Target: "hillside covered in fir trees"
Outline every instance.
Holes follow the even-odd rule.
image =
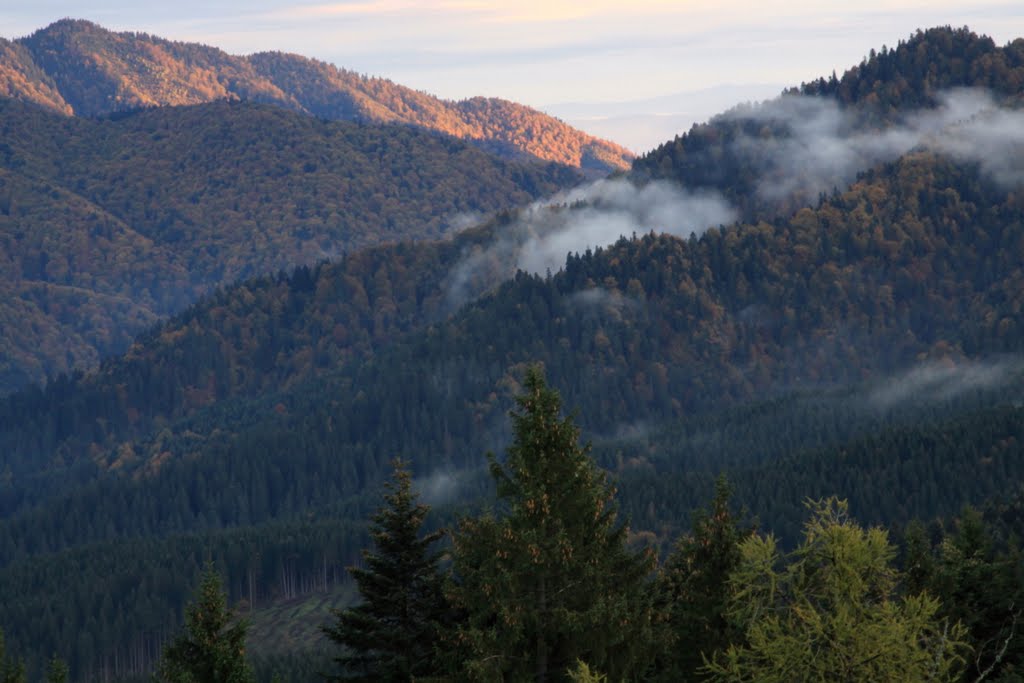
[[[637,161],[630,178],[581,198],[501,212],[447,240],[353,247],[341,258],[224,287],[137,337],[126,354],[2,399],[0,409],[0,587],[7,647],[38,673],[55,653],[70,664],[73,679],[137,676],[176,662],[173,646],[204,565],[212,559],[230,604],[253,621],[248,653],[260,676],[306,681],[334,659],[370,677],[409,663],[361,654],[358,636],[372,614],[345,611],[354,593],[374,595],[365,572],[352,581],[345,567],[387,551],[379,491],[401,457],[411,474],[390,480],[432,506],[428,516],[404,498],[409,531],[449,530],[445,542],[414,546],[448,553],[444,563],[416,562],[444,573],[443,605],[426,605],[438,656],[414,674],[468,679],[619,680],[1013,680],[1021,665],[1019,536],[1024,428],[1024,198],[1018,149],[1019,41],[1002,49],[967,30],[923,31],[833,79],[814,81],[776,101],[723,114]],[[550,273],[522,270],[525,253],[624,210],[615,193],[677,209],[639,214],[637,234],[568,253]],[[802,113],[830,121],[828,150],[857,148],[855,156],[808,156]],[[730,202],[740,220],[691,230],[680,207],[704,206]],[[827,162],[834,173],[823,185],[807,181]],[[141,122],[168,114],[159,110],[123,119]],[[293,115],[256,107],[264,117]],[[568,579],[585,575],[589,592]]]

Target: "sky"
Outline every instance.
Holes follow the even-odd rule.
[[[1004,44],[1024,34],[1024,3],[1020,0],[767,0],[519,0],[511,2],[485,2],[478,0],[302,0],[181,0],[159,3],[117,0],[0,0],[0,25],[6,38],[20,37],[63,17],[88,19],[110,29],[141,31],[172,39],[207,43],[237,55],[275,49],[313,57],[366,74],[381,77],[452,100],[478,95],[501,97],[533,106],[641,152],[736,102],[764,99],[789,86],[846,69],[860,62],[870,49],[894,45],[918,29],[940,25],[967,26]]]

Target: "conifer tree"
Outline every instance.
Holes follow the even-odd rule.
[[[999,549],[980,512],[968,506],[956,521],[955,532],[946,536],[938,546],[929,583],[925,586],[931,594],[943,597],[943,615],[964,624],[974,651],[968,661],[963,680],[975,682],[986,680],[1010,681],[1021,680],[1024,661],[1024,584],[1021,579],[1022,556],[1015,543],[1006,549]]]
[[[581,660],[615,680],[635,678],[648,664],[652,614],[650,588],[646,579],[654,566],[651,555],[631,552],[625,545],[626,528],[617,522],[612,488],[579,441],[579,430],[571,418],[562,418],[559,394],[548,388],[539,369],[531,368],[525,376],[525,390],[512,414],[514,437],[503,465],[488,455],[502,509],[497,513],[462,520],[454,541],[455,603],[466,615],[457,632],[463,676],[473,680],[565,680]]]
[[[54,656],[48,663],[46,671],[46,683],[67,683],[69,675],[68,665],[58,657]]]
[[[740,542],[753,531],[739,528],[729,506],[732,491],[723,475],[716,482],[715,496],[708,511],[701,510],[695,515],[692,532],[680,539],[659,575],[659,585],[668,623],[667,651],[663,656],[664,663],[659,668],[659,680],[678,682],[705,679],[704,658],[740,639],[740,634],[728,618],[729,578],[741,561]]]
[[[443,536],[441,530],[420,537],[421,528],[429,507],[419,503],[412,489],[411,476],[404,462],[395,460],[393,480],[386,485],[385,505],[374,515],[371,536],[376,549],[363,551],[365,567],[349,569],[364,602],[352,608],[335,612],[336,622],[322,629],[329,639],[346,649],[335,659],[342,671],[331,680],[398,682],[436,674],[436,647],[448,608],[443,589],[443,576],[439,569],[440,552],[431,550],[431,546]]]
[[[786,683],[793,681],[848,681],[862,683],[917,681],[955,681],[964,664],[966,629],[939,616],[940,602],[926,593],[900,597],[897,591],[899,573],[891,566],[896,552],[881,528],[863,529],[849,518],[847,503],[833,498],[810,503],[812,516],[805,526],[804,542],[784,559],[778,555],[774,537],[751,536],[740,544],[741,560],[731,577],[730,615],[744,630],[744,642],[717,653],[709,668],[713,681],[736,683],[743,681]]]
[[[25,668],[23,662],[13,657],[8,657],[6,651],[6,645],[2,629],[0,629],[0,683],[25,683]]]
[[[169,683],[249,683],[254,678],[245,657],[245,641],[248,625],[245,621],[238,621],[227,606],[227,598],[221,584],[221,578],[210,562],[205,568],[195,600],[186,610],[184,631],[165,647],[157,673],[157,680]]]
[[[905,587],[908,593],[917,594],[931,587],[935,577],[935,566],[931,544],[924,526],[920,521],[915,519],[908,524],[904,533],[902,562]]]

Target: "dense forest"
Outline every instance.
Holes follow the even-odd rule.
[[[221,285],[299,265],[309,265],[375,244],[442,237],[468,217],[516,206],[577,183],[582,175],[566,166],[505,161],[456,140],[402,126],[371,126],[323,121],[266,106],[222,102],[200,106],[156,109],[109,120],[65,118],[10,99],[0,101],[0,245],[0,289],[4,294],[0,308],[0,394],[71,370],[93,368],[101,357],[122,352],[134,336]]]
[[[225,590],[224,601],[252,621],[248,649],[257,677],[306,680],[335,656],[372,678],[381,660],[354,659],[345,624],[365,623],[345,609],[369,588],[345,570],[382,542],[379,490],[399,457],[408,462],[408,484],[432,509],[414,520],[426,538],[444,528],[446,558],[436,566],[445,583],[436,669],[415,673],[484,680],[545,670],[547,679],[764,680],[765,662],[779,656],[826,679],[919,680],[924,665],[934,680],[1012,679],[1020,667],[1017,620],[1024,400],[1021,313],[1024,297],[1024,208],[1019,187],[982,160],[922,144],[861,168],[849,182],[802,200],[799,190],[770,205],[737,202],[743,220],[684,237],[648,232],[568,254],[557,273],[516,272],[506,245],[603,209],[586,201],[505,211],[448,239],[349,249],[345,256],[225,286],[137,337],[126,354],[0,400],[0,622],[8,649],[37,676],[55,654],[68,663],[73,680],[115,680],[172,666],[188,602],[209,560],[222,583],[202,578],[203,596]],[[860,73],[899,84],[898,92],[981,84],[1010,97],[1017,43],[1002,49],[966,31],[936,28],[874,55],[835,82],[852,84]],[[681,167],[699,136],[732,129],[733,116],[690,132],[638,162],[629,182],[642,185],[656,167],[670,180],[740,198],[780,171],[737,153],[735,174],[718,178],[714,163]],[[566,586],[575,631],[514,608],[571,573],[586,571],[592,605]],[[875,116],[871,97],[837,98],[828,79],[804,86],[806,97],[837,100],[857,127],[901,126],[895,115]],[[849,649],[805,658],[787,634],[826,644],[817,628],[847,630]],[[218,104],[226,116],[241,110],[315,129],[344,127],[252,105]],[[971,81],[927,77],[914,71],[918,52],[946,68],[967,59]],[[568,459],[540,472],[529,434],[545,434]],[[59,121],[154,133],[157,110],[106,122]],[[888,636],[906,646],[875,654],[857,647]],[[838,549],[860,563],[856,571],[823,560]],[[536,550],[551,573],[537,584],[529,557]],[[522,662],[499,657],[497,642],[524,653]],[[869,606],[851,623],[849,595]],[[566,496],[564,507],[538,504],[546,496]],[[876,668],[840,669],[867,656]],[[907,107],[943,105],[907,96]],[[194,264],[225,261],[198,251]],[[560,418],[559,395],[575,413]]]
[[[92,117],[153,106],[193,105],[222,100],[242,100],[271,104],[324,119],[413,126],[463,139],[507,158],[530,158],[577,167],[598,175],[627,168],[633,155],[614,143],[597,139],[537,110],[505,100],[479,97],[452,103],[380,78],[369,77],[295,54],[261,53],[241,58],[205,45],[172,41],[142,33],[114,33],[88,21],[64,19],[15,41],[0,39],[0,95],[31,102],[62,114]]]
[[[942,104],[944,96],[957,89],[971,88],[1006,106],[1019,107],[1024,76],[1024,38],[999,48],[990,38],[962,29],[944,27],[921,31],[891,49],[884,46],[839,77],[820,78],[788,91],[782,99],[757,105],[741,105],[691,129],[634,161],[633,172],[643,178],[669,178],[691,188],[712,188],[722,192],[741,209],[747,220],[766,214],[785,215],[817,199],[819,193],[842,189],[850,180],[851,167],[840,159],[825,157],[804,165],[783,162],[792,143],[796,146],[824,147],[824,142],[853,141],[846,153],[862,157],[860,170],[880,159],[897,156],[891,149],[880,155],[869,134],[908,125],[915,112],[932,110]],[[773,175],[783,178],[794,190],[783,195],[762,192],[762,180]],[[826,138],[816,137],[822,126],[831,130]]]
[[[945,523],[912,521],[893,535],[881,526],[865,527],[851,515],[848,502],[835,498],[804,498],[801,530],[790,544],[757,527],[735,508],[729,483],[719,476],[712,499],[660,555],[622,521],[607,472],[597,466],[571,417],[564,417],[558,393],[547,387],[540,369],[527,368],[512,414],[512,438],[503,457],[488,454],[494,502],[481,511],[458,513],[447,529],[425,529],[430,507],[419,502],[407,464],[397,461],[367,531],[360,565],[349,567],[358,594],[352,606],[334,607],[319,625],[323,640],[306,640],[306,657],[272,656],[265,640],[252,638],[255,577],[270,564],[282,567],[282,589],[329,594],[328,559],[308,586],[292,585],[300,545],[282,557],[263,544],[243,575],[225,584],[217,565],[230,564],[230,554],[214,560],[211,552],[177,633],[146,633],[130,654],[96,671],[99,678],[138,676],[154,660],[157,680],[310,680],[321,677],[341,681],[421,680],[726,681],[762,680],[943,681],[1014,680],[1024,654],[1024,640],[1017,632],[1022,594],[1019,548],[1004,535],[1019,530],[1019,516],[1006,527],[1006,507],[983,514],[969,507]],[[146,605],[154,591],[181,590],[180,577],[199,575],[199,568],[172,563],[149,575],[154,582],[133,586],[133,599]],[[172,548],[150,547],[107,559],[108,572],[169,549],[164,561],[196,555],[185,543]],[[25,681],[24,661],[4,653],[0,639],[0,664],[7,682]],[[100,634],[123,614],[105,604],[93,605]],[[70,668],[56,656],[46,667],[47,681],[66,681]],[[337,549],[353,540],[320,528],[318,542]],[[299,543],[311,541],[309,525],[291,529]],[[228,551],[246,553],[238,538]],[[231,592],[245,595],[229,608]],[[34,572],[62,570],[39,565]],[[278,620],[301,620],[278,612]]]

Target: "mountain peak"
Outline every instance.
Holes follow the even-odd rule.
[[[97,31],[111,33],[108,30],[89,20],[69,17],[65,17],[53,22],[44,28],[36,30],[32,35],[46,34],[60,32],[83,31]]]

